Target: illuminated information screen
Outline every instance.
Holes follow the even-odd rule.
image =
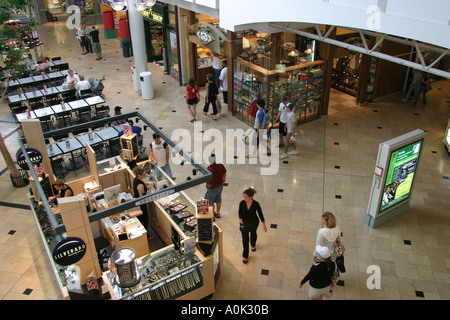
[[[412,185],[423,141],[423,139],[406,146],[392,152],[389,161],[388,170],[379,212],[381,212],[399,203],[404,200],[409,198]]]

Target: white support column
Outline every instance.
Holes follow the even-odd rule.
[[[145,42],[144,27],[142,13],[137,10],[135,6],[136,0],[128,0],[128,15],[130,30],[130,35],[132,46],[133,52],[134,64],[136,68],[135,71],[137,74],[139,80],[139,74],[142,72],[148,71],[147,63]],[[138,91],[141,92],[140,81],[138,81]]]

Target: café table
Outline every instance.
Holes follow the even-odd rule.
[[[22,78],[18,79],[18,81],[21,86],[30,84],[34,83],[34,81],[32,77],[24,77],[26,78]]]
[[[57,142],[58,147],[60,148],[63,153],[70,153],[71,155],[72,167],[68,167],[69,169],[70,170],[77,169],[82,166],[83,165],[81,165],[77,167],[76,164],[73,152],[82,148],[83,148],[83,145],[75,138],[66,140]]]
[[[46,146],[47,150],[47,155],[48,153],[49,158],[55,157],[61,155],[63,153],[62,151],[56,143],[54,144],[50,144]]]
[[[53,115],[55,114],[54,110],[50,107],[43,107],[45,108],[41,108],[33,110],[37,118],[45,117],[46,116]]]
[[[104,99],[99,96],[91,96],[93,97],[84,98],[85,102],[90,106],[94,106],[98,104],[104,103],[105,101]]]
[[[89,134],[85,134],[81,136],[76,137],[80,143],[84,146],[86,145],[86,143],[87,141],[89,145],[92,145],[103,142],[103,140],[95,133],[97,132],[92,132],[92,141],[89,137]]]
[[[115,128],[111,127],[109,127],[96,132],[100,137],[102,139],[105,141],[107,141],[113,138],[118,137],[118,132]]]
[[[77,100],[68,102],[68,103],[73,110],[84,107],[89,106],[83,99],[79,99],[81,100]]]
[[[36,98],[43,97],[43,95],[41,91],[42,90],[33,90],[35,91],[26,92],[25,95],[27,99],[31,99]]]
[[[8,99],[10,103],[14,103],[18,102],[27,101],[25,94],[21,93],[23,94],[9,95],[8,94]]]
[[[30,113],[28,116],[28,112],[19,113],[15,115],[18,121],[21,122],[22,120],[29,119],[36,119],[37,117],[34,111],[30,111]]]
[[[47,87],[46,90],[42,89],[40,90],[43,96],[46,96],[55,94],[59,94],[59,90],[55,87]]]
[[[68,103],[65,103],[65,108],[63,109],[61,105],[61,104],[52,105],[51,107],[55,113],[55,114],[67,111],[71,111],[72,109]]]

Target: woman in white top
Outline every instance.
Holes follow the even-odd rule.
[[[335,216],[330,212],[325,211],[321,217],[322,223],[325,227],[318,230],[316,241],[316,247],[319,245],[325,247],[329,249],[331,253],[335,255],[334,246],[336,240],[340,238],[341,231],[339,226],[337,226]],[[313,254],[315,258],[320,258],[319,253],[315,250]]]
[[[74,86],[75,89],[76,85],[80,80],[78,76],[78,75],[75,74],[72,69],[69,69],[68,72],[68,74],[66,78],[67,83],[71,83],[72,82]]]

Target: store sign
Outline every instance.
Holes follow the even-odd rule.
[[[150,9],[142,11],[142,14],[143,18],[153,21],[157,23],[162,24],[164,23],[164,19],[162,14],[158,13],[155,12]]]
[[[30,159],[31,163],[38,166],[40,165],[42,161],[42,157],[41,153],[37,150],[35,149],[31,149],[27,148],[27,154]],[[22,151],[20,149],[16,157],[17,163],[22,169],[26,170],[30,170],[27,163],[24,155]]]
[[[135,201],[135,206],[140,206],[154,201],[168,196],[174,193],[175,191],[173,187],[172,188],[162,189],[165,191],[159,192],[153,195],[151,194],[143,199],[136,202]]]
[[[57,244],[53,251],[53,259],[56,263],[60,265],[65,266],[71,265],[81,260],[84,256],[87,248],[85,243],[82,239],[71,237],[63,240]]]
[[[209,209],[209,201],[205,199],[197,201],[196,206],[197,204],[197,214],[204,214],[208,213]]]
[[[198,29],[197,34],[198,37],[203,44],[207,45],[215,40],[215,39],[212,35],[210,30],[208,28],[204,27]]]

